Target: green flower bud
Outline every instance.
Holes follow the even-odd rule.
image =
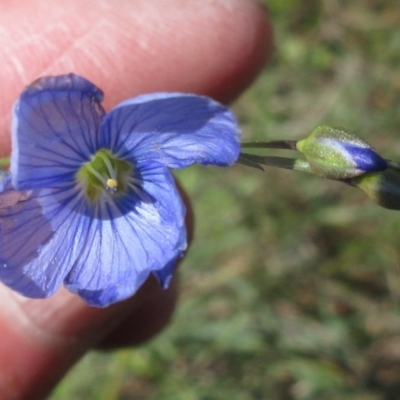
[[[306,139],[298,141],[296,147],[305,157],[309,164],[310,172],[322,177],[332,179],[349,179],[367,173],[379,172],[385,170],[388,166],[387,162],[376,153],[370,145],[352,133],[342,128],[336,128],[328,126],[318,126]]]

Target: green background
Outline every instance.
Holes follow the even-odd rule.
[[[51,400],[91,399],[100,400],[146,399],[197,400],[245,400],[256,399],[279,400],[305,399],[326,400],[400,400],[400,213],[378,208],[360,191],[342,184],[287,170],[267,169],[262,172],[238,165],[228,169],[194,167],[176,174],[192,199],[197,221],[194,242],[181,268],[181,299],[173,321],[161,335],[143,347],[111,353],[90,353],[74,368],[53,393]],[[267,0],[276,35],[276,51],[272,61],[258,80],[234,105],[246,139],[302,139],[321,123],[346,127],[365,139],[384,157],[400,160],[400,3],[396,0],[302,0]]]

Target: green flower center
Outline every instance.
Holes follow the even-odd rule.
[[[129,162],[117,158],[109,151],[105,149],[101,149],[93,156],[91,160],[83,165],[76,174],[76,178],[83,188],[85,193],[90,201],[93,201],[99,198],[110,197],[118,195],[126,192],[128,187],[133,167]]]

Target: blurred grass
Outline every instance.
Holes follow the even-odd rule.
[[[103,400],[143,399],[188,400],[262,399],[275,400],[400,400],[400,248],[399,243],[400,213],[377,208],[357,189],[292,171],[269,169],[264,173],[241,166],[225,169],[193,167],[177,175],[192,198],[197,220],[195,241],[182,267],[182,292],[180,305],[171,326],[154,341],[138,349],[103,354],[94,352],[85,357],[51,395],[52,400],[88,399]],[[273,61],[255,84],[234,106],[247,139],[300,139],[322,122],[345,127],[367,140],[385,157],[400,160],[400,68],[400,3],[396,0],[306,0],[266,0],[274,22],[277,49]]]

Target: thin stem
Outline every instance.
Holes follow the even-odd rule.
[[[390,168],[395,170],[400,171],[400,162],[398,162],[390,160],[386,160],[387,163]]]
[[[273,167],[295,170],[304,172],[313,173],[311,169],[310,165],[307,161],[300,159],[287,158],[283,157],[265,156],[254,155],[252,154],[240,153],[239,161],[244,160],[247,164],[243,162],[241,163],[247,165],[254,166],[253,164],[260,165],[258,164],[267,165]]]
[[[280,149],[297,150],[296,146],[297,142],[298,141],[292,140],[273,140],[275,141],[259,142],[258,141],[252,142],[242,142],[241,145],[242,148],[271,148]]]
[[[253,163],[266,165],[276,167],[288,169],[294,169],[294,164],[295,166],[296,159],[280,157],[268,156],[262,156],[250,154],[241,153],[240,156],[248,161]]]
[[[237,161],[237,163],[247,166],[251,167],[264,171],[264,168],[263,168],[257,163],[246,157],[248,155],[241,153]]]

